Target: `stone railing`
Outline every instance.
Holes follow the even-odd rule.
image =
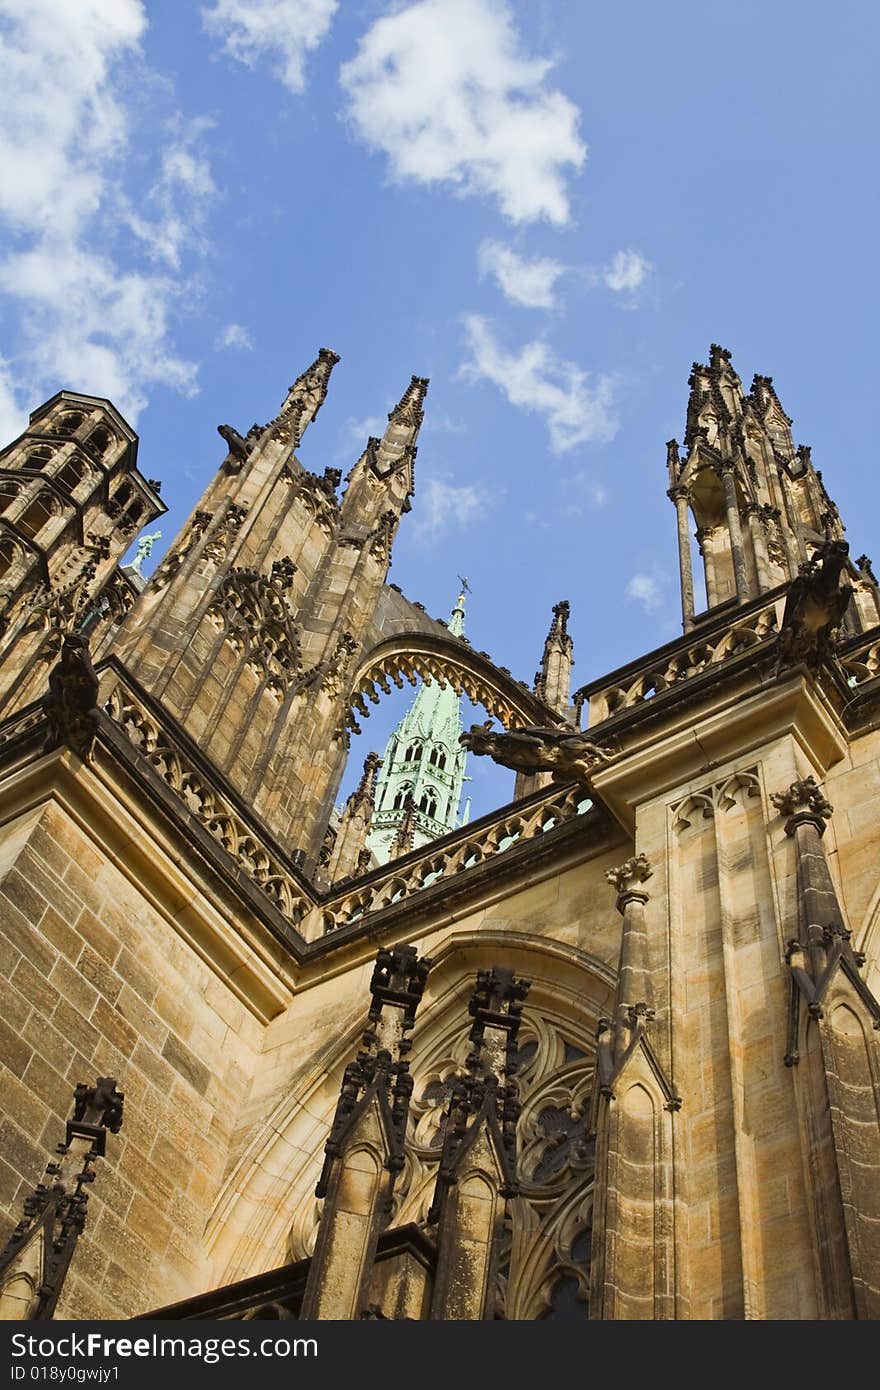
[[[309,932],[309,936],[325,934],[353,924],[425,889],[442,879],[447,879],[503,854],[518,842],[534,839],[587,812],[594,804],[583,787],[550,788],[541,798],[503,808],[495,818],[485,820],[423,847],[419,851],[388,864],[380,877],[374,872],[364,881],[346,884],[342,892],[332,889],[325,902],[313,911],[320,916],[318,932]]]
[[[520,842],[534,840],[587,813],[594,804],[582,786],[552,786],[500,810],[358,878],[345,880],[323,892],[299,878],[294,862],[272,842],[259,818],[222,790],[210,767],[174,728],[174,723],[111,661],[99,664],[100,707],[113,726],[147,761],[182,805],[231,857],[304,942],[314,942],[332,932],[353,925],[445,879],[461,875],[499,857]],[[46,724],[42,704],[32,705],[7,721],[0,731],[0,744],[8,744]]]
[[[880,676],[880,637],[875,629],[866,641],[855,648],[841,654],[841,662],[851,687],[858,687]]]
[[[172,791],[176,793],[187,809],[234,859],[239,866],[266,895],[292,926],[297,927],[312,906],[279,854],[267,846],[258,820],[249,818],[204,775],[159,720],[118,676],[108,691],[102,691],[103,706],[107,714],[152,765]]]
[[[643,662],[623,669],[605,681],[584,686],[574,696],[578,724],[581,726],[584,704],[588,707],[586,727],[591,728],[623,710],[643,703],[672,687],[777,635],[783,599],[776,598],[739,615],[729,614],[724,621],[701,633],[698,626],[688,637],[650,654]]]

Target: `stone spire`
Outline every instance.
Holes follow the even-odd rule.
[[[414,701],[388,740],[376,789],[375,806],[367,844],[382,863],[395,856],[394,847],[400,844],[400,830],[408,811],[412,822],[413,847],[418,847],[457,828],[467,755],[458,740],[462,731],[460,697],[451,686],[434,682],[422,685]],[[460,592],[447,627],[453,636],[463,636],[465,615],[465,591]]]
[[[327,862],[327,873],[331,883],[352,876],[364,862],[365,839],[375,803],[376,781],[381,761],[377,753],[371,752],[365,760],[361,779],[356,789],[348,798],[339,821],[335,839]],[[366,856],[367,864],[370,858],[368,850]]]
[[[676,507],[683,624],[685,632],[693,628],[698,611],[691,558],[692,520],[705,572],[706,603],[709,610],[727,603],[745,604],[795,578],[823,544],[842,540],[844,527],[805,446],[794,447],[790,419],[783,409],[769,377],[756,375],[748,394],[732,366],[730,352],[713,343],[707,364],[693,363],[683,451],[674,439],[667,444],[668,495]]]
[[[567,625],[570,614],[570,603],[563,599],[552,608],[553,617],[545,644],[540,668],[535,677],[535,690],[541,699],[562,715],[566,715],[571,704],[570,689],[571,670],[573,665],[573,642],[567,630]]]
[[[340,359],[339,355],[327,348],[321,348],[317,358],[295,381],[290,387],[278,415],[265,426],[253,425],[244,437],[233,427],[226,424],[218,426],[218,432],[227,444],[229,452],[221,467],[227,473],[236,474],[251,461],[252,455],[262,453],[268,447],[281,444],[290,453],[298,447],[307,428],[316,417],[326,397],[331,372]]]
[[[410,498],[414,489],[414,468],[417,440],[424,414],[423,407],[429,379],[413,376],[401,399],[388,416],[388,424],[382,438],[370,437],[362,454],[347,478],[348,486],[342,505],[342,515],[346,523],[375,523],[390,505],[396,516],[410,510]],[[385,484],[385,491],[375,489],[377,479]]]

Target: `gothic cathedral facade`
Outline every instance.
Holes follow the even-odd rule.
[[[220,427],[228,451],[195,511],[148,582],[121,561],[136,534],[163,513],[158,484],[137,470],[137,437],[109,401],[64,390],[33,412],[26,431],[0,454],[0,1246],[0,1314],[5,1317],[548,1319],[843,1319],[880,1317],[880,598],[869,558],[851,558],[840,517],[767,376],[744,388],[723,348],[692,371],[684,444],[667,445],[668,493],[676,511],[683,635],[572,692],[568,603],[558,603],[531,688],[467,642],[462,598],[444,623],[386,580],[395,536],[409,509],[427,382],[416,377],[349,473],[306,471],[295,452],[322,405],[337,355],[325,349],[292,386],[276,418],[247,432]],[[359,713],[404,681],[424,682],[408,723],[338,811],[335,804]],[[466,748],[517,771],[514,800],[469,824],[459,808]],[[458,698],[463,692],[491,717],[459,739]]]

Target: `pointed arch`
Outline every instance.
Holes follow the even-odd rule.
[[[393,1225],[409,1221],[429,1203],[433,1189],[436,1128],[422,1119],[433,1107],[421,1098],[436,1079],[436,1070],[451,1053],[458,1067],[467,1051],[468,1022],[464,1002],[477,970],[500,962],[533,980],[527,1011],[530,1067],[548,1076],[574,1056],[586,1079],[597,1021],[612,1006],[613,974],[604,964],[578,948],[529,933],[483,930],[476,932],[448,932],[426,945],[434,963],[416,1029],[412,1056],[415,1096],[406,1171],[399,1177]],[[257,1273],[310,1253],[320,1210],[314,1195],[344,1067],[356,1050],[363,1026],[364,1001],[360,999],[337,1038],[305,1064],[288,1086],[284,1098],[268,1113],[227,1178],[205,1233],[215,1286]]]

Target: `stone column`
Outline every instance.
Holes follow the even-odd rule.
[[[648,1009],[647,944],[645,925],[645,906],[650,895],[641,887],[653,874],[646,856],[642,854],[630,859],[618,869],[607,872],[606,878],[617,890],[616,906],[623,919],[619,964],[617,1006],[614,1033],[614,1048],[616,1061],[623,1054],[630,1040],[632,1011],[640,1007],[643,1013]]]
[[[431,962],[418,956],[413,945],[379,950],[370,986],[372,1002],[362,1044],[355,1060],[346,1067],[316,1195],[326,1199],[300,1311],[302,1319],[357,1320],[367,1309],[378,1237],[389,1220],[395,1177],[403,1166],[406,1128],[412,1084],[407,1057],[411,1044],[409,1037]]]
[[[680,1103],[646,1037],[655,1015],[647,1000],[649,990],[645,909],[649,896],[642,886],[653,873],[646,856],[641,853],[605,875],[617,892],[617,907],[623,920],[615,1021],[601,1020],[597,1039],[597,1075],[592,1114],[597,1137],[593,1251],[591,1274],[591,1316],[604,1319],[652,1319],[674,1317],[674,1273],[672,1183],[672,1115]]]
[[[721,477],[724,491],[726,512],[737,595],[741,602],[747,601],[751,596],[743,549],[743,541],[733,462],[725,461],[721,466]]]
[[[815,1252],[825,1318],[880,1318],[880,1245],[877,1216],[880,1193],[880,1052],[876,1031],[880,1026],[880,1005],[859,974],[864,958],[853,949],[825,855],[822,836],[833,809],[812,777],[805,777],[770,799],[786,818],[785,831],[796,843],[797,936],[789,941],[787,958],[791,976],[790,1032],[786,1062],[792,1068],[802,1124],[815,1228]]]
[[[668,494],[674,502],[676,507],[681,599],[683,628],[685,632],[691,631],[694,623],[695,608],[690,546],[689,517],[689,497],[687,489],[681,485],[670,489]]]
[[[697,529],[696,536],[704,566],[707,607],[712,608],[718,601],[714,553],[711,546],[711,542],[716,530],[712,527],[702,527]]]
[[[518,1195],[516,1126],[520,1111],[515,1080],[517,1038],[523,1004],[531,981],[515,978],[511,970],[495,966],[489,971],[479,971],[468,1011],[474,1021],[468,1036],[472,1045],[464,1074],[455,1079],[450,1095],[437,1183],[428,1221],[437,1224],[437,1269],[430,1317],[435,1320],[491,1320],[495,1313],[495,1290],[507,1199]]]
[[[761,508],[755,502],[749,502],[746,507],[747,520],[754,558],[758,592],[764,592],[772,587],[769,571],[770,564],[765,527],[767,523],[761,513]]]

